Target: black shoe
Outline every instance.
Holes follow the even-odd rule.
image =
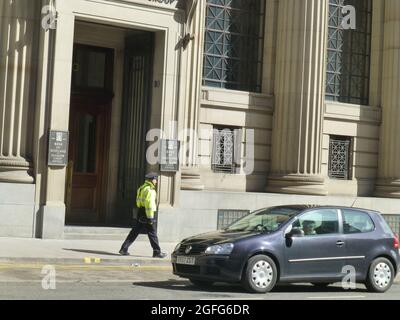
[[[156,252],[154,253],[153,254],[153,258],[164,258],[168,255],[166,253],[160,252]]]
[[[125,256],[129,256],[130,255],[128,251],[121,249],[119,252],[120,255]]]

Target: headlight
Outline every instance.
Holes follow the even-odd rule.
[[[174,252],[178,251],[181,245],[181,243],[178,243],[175,248],[174,251]]]
[[[234,244],[230,243],[228,243],[226,244],[216,245],[208,247],[205,252],[206,254],[215,255],[229,255],[232,251],[234,247]]]

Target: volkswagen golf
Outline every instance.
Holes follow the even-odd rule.
[[[346,276],[353,277],[357,283],[363,283],[371,292],[385,292],[390,288],[400,268],[399,240],[379,213],[371,210],[341,207],[331,207],[300,205],[290,205],[267,208],[256,211],[235,222],[224,230],[202,234],[185,239],[178,244],[171,256],[174,274],[190,280],[196,286],[210,286],[215,282],[241,283],[248,291],[258,293],[268,292],[278,283],[300,283],[309,282],[317,286],[324,286],[344,280]]]

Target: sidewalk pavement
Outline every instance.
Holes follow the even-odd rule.
[[[34,239],[12,238],[0,238],[0,263],[27,264],[93,264],[149,266],[171,266],[170,258],[176,243],[160,243],[163,252],[168,254],[165,259],[152,258],[152,249],[147,237],[141,236],[129,247],[130,256],[122,256],[118,253],[121,247],[122,241],[110,240],[50,240]]]

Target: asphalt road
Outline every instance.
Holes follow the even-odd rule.
[[[201,289],[191,285],[189,281],[173,276],[169,267],[98,266],[94,265],[82,266],[59,265],[43,270],[42,266],[30,265],[0,265],[0,300],[26,300],[44,300],[51,299],[64,300],[68,299],[89,300],[188,300],[275,300],[400,300],[400,284],[395,284],[386,294],[374,294],[367,292],[364,286],[360,285],[354,290],[344,290],[339,284],[330,286],[324,289],[317,288],[309,284],[299,284],[276,287],[273,291],[267,294],[248,294],[238,285],[217,284],[207,289]]]

